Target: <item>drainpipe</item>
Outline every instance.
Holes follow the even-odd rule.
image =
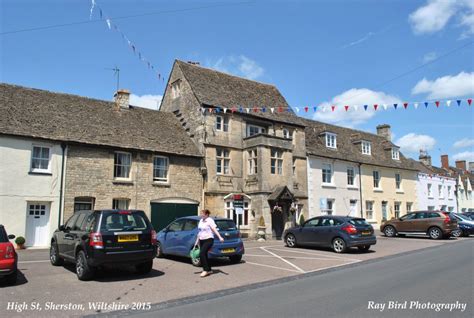
[[[361,181],[362,177],[361,170],[361,163],[359,163],[359,185],[360,203],[360,212],[362,219],[363,217],[363,209],[362,192],[362,185]]]
[[[67,147],[67,144],[63,143],[61,144],[62,152],[62,157],[60,178],[60,182],[59,201],[58,222],[58,229],[61,224],[62,209],[63,195],[63,189],[64,175],[65,155]]]

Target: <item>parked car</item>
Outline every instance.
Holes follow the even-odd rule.
[[[63,225],[55,231],[51,240],[50,259],[52,265],[59,266],[65,261],[75,262],[78,280],[88,280],[93,277],[96,269],[100,266],[110,264],[134,265],[139,273],[145,274],[151,271],[156,253],[156,233],[144,212],[139,210],[101,210],[97,211],[78,211]]]
[[[397,219],[395,218],[381,223],[380,230],[388,237],[393,237],[397,235],[418,234],[428,235],[432,239],[438,239],[450,237],[452,232],[458,228],[457,220],[453,215],[453,213],[438,211],[414,211],[403,216]]]
[[[471,219],[472,220],[474,220],[474,211],[469,211],[471,212],[466,212],[460,213],[463,215]]]
[[[375,238],[373,227],[362,218],[339,216],[332,215],[330,216],[322,216],[313,218],[308,220],[302,225],[290,228],[285,231],[283,235],[286,245],[292,248],[298,246],[314,246],[331,247],[337,253],[341,253],[345,252],[347,248],[354,247],[358,247],[359,250],[368,251],[372,245],[376,245],[376,236]]]
[[[17,270],[18,256],[13,245],[9,240],[14,239],[16,235],[8,235],[3,225],[0,224],[0,279],[6,279],[7,283],[13,285],[17,282]]]
[[[195,216],[189,216],[176,219],[165,228],[158,233],[157,237],[158,257],[163,257],[166,255],[174,255],[178,256],[189,257],[190,251],[192,250],[198,234],[198,224],[201,217]],[[226,257],[233,263],[239,263],[245,251],[241,235],[237,228],[235,223],[232,219],[220,218],[214,218],[218,231],[224,239],[223,243],[214,239],[214,243],[208,254],[210,258],[217,258]],[[192,259],[193,266],[200,266],[200,260],[199,259]]]
[[[466,216],[462,215],[464,214],[453,213],[453,215],[458,221],[458,229],[457,229],[452,232],[452,236],[457,237],[464,236],[468,236],[472,234],[474,234],[474,220],[471,219]]]

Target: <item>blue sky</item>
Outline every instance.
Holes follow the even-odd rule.
[[[419,148],[427,149],[436,165],[442,153],[449,153],[451,164],[456,159],[474,160],[474,105],[457,107],[454,101],[449,108],[443,103],[439,108],[393,109],[393,102],[419,102],[474,97],[474,0],[378,1],[374,0],[344,1],[206,1],[95,0],[107,15],[166,78],[175,58],[198,61],[203,65],[241,76],[276,85],[291,105],[297,107],[339,104],[339,111],[302,114],[324,121],[374,132],[376,124],[387,123],[391,125],[394,140],[406,155],[417,158]],[[121,69],[120,87],[132,90],[134,102],[153,108],[164,91],[164,84],[133,53],[118,33],[108,29],[104,21],[0,35],[0,80],[4,82],[110,100],[117,85],[110,69],[117,65]],[[91,0],[1,0],[1,33],[89,20]],[[366,112],[361,110],[345,112],[342,105],[375,104],[390,104],[388,111]],[[113,18],[153,12],[163,13],[126,19]],[[100,18],[96,7],[93,19]],[[427,66],[416,68],[431,61]]]

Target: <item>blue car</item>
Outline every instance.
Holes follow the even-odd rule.
[[[195,216],[189,216],[176,219],[157,234],[157,257],[163,257],[166,255],[173,255],[186,257],[190,257],[190,253],[195,243],[198,232],[198,224],[201,217]],[[214,218],[218,231],[224,239],[223,243],[216,239],[208,254],[210,258],[218,258],[225,257],[229,258],[232,263],[239,263],[244,253],[244,246],[241,239],[241,235],[232,219],[220,218]],[[193,266],[200,266],[200,259],[192,259]]]

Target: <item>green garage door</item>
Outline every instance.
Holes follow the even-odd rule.
[[[190,204],[168,203],[151,203],[151,221],[155,230],[158,232],[159,231],[166,227],[166,226],[177,218],[187,216],[193,216],[198,215],[198,204]]]

